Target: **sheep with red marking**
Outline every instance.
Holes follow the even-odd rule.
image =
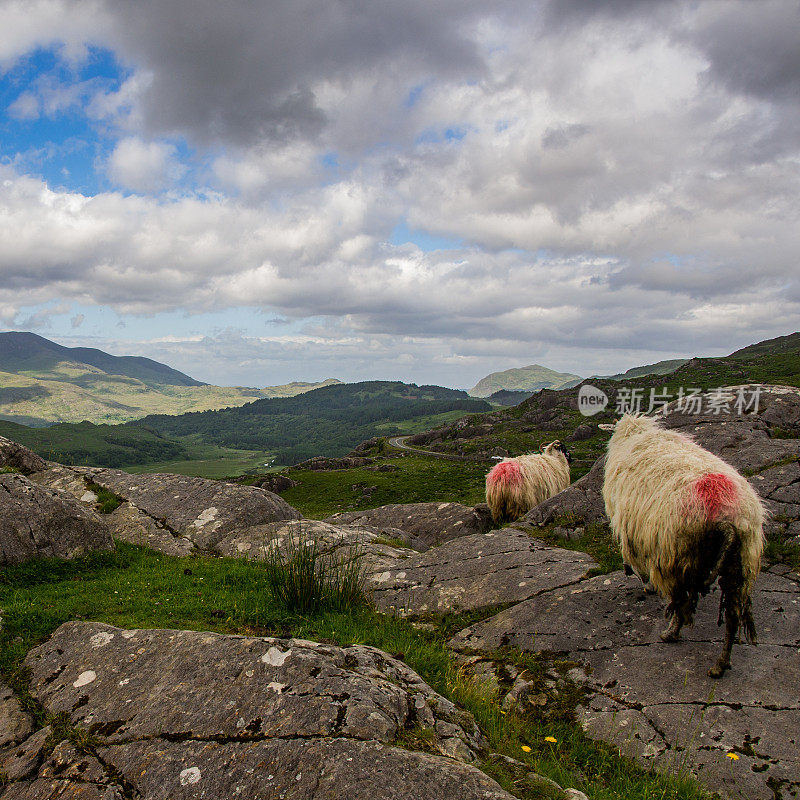
[[[669,603],[665,612],[671,621],[660,637],[667,642],[677,641],[683,624],[692,624],[699,595],[705,595],[718,577],[721,593],[719,625],[725,617],[726,630],[723,651],[708,674],[719,678],[730,665],[730,653],[741,626],[751,642],[756,643],[756,633],[751,607],[751,591],[759,570],[764,545],[763,532],[764,509],[761,500],[744,477],[728,464],[680,432],[665,430],[654,418],[626,415],[617,422],[608,446],[603,491],[606,510],[616,540],[620,543],[623,559],[647,584],[648,580]]]
[[[515,520],[545,500],[567,488],[570,483],[570,469],[571,455],[560,441],[556,441],[542,446],[541,453],[524,455],[514,458],[506,458],[496,464],[486,477],[486,500],[496,524]]]

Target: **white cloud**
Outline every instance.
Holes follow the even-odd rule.
[[[176,149],[174,145],[161,142],[144,142],[137,138],[129,137],[119,141],[109,158],[107,171],[110,179],[117,185],[140,192],[154,192],[172,184],[182,176],[186,169],[176,160]]]
[[[241,363],[252,365],[286,347],[297,358],[363,363],[355,351],[376,354],[376,364],[437,365],[448,370],[512,359],[558,358],[560,368],[593,372],[586,359],[607,363],[624,351],[635,357],[728,347],[733,326],[742,344],[796,326],[800,290],[795,258],[800,249],[800,148],[796,102],[796,52],[788,45],[792,2],[583,2],[378,2],[364,5],[295,3],[282,6],[188,0],[138,2],[0,2],[13,34],[0,33],[0,61],[8,66],[35,46],[59,41],[65,58],[79,59],[85,44],[109,47],[131,70],[120,86],[46,81],[22,88],[8,112],[20,119],[80,112],[116,143],[104,166],[113,185],[145,196],[106,192],[91,197],[57,190],[6,166],[0,198],[0,309],[63,299],[111,306],[124,314],[255,306],[293,321],[326,319],[328,326],[279,343],[248,336],[188,343],[221,355],[243,348]],[[462,243],[447,253],[386,244],[399,223]],[[196,148],[190,177],[183,174],[181,139]]]

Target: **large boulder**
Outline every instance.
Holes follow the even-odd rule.
[[[25,447],[0,435],[0,468],[6,467],[26,475],[48,468],[48,462]]]
[[[72,558],[95,550],[112,550],[114,546],[108,528],[96,513],[69,495],[40,486],[18,473],[0,474],[0,565],[18,563],[36,557]]]
[[[594,522],[606,522],[605,509],[602,491],[604,476],[604,457],[598,459],[588,473],[566,489],[535,507],[519,520],[520,525],[534,525],[541,526],[554,522],[574,527]]]
[[[406,543],[415,549],[422,551],[455,538],[483,533],[492,529],[493,525],[488,507],[484,504],[472,507],[450,502],[428,502],[426,503],[396,504],[360,511],[338,513],[324,520],[335,525],[363,525],[378,529],[391,529],[390,536],[398,530],[405,532]]]
[[[31,671],[30,691],[48,714],[63,712],[74,726],[88,730],[95,738],[93,749],[104,769],[97,774],[93,757],[80,756],[67,742],[43,764],[37,775],[7,787],[1,800],[32,800],[49,797],[114,798],[120,796],[154,800],[194,797],[311,800],[342,796],[359,800],[514,800],[511,796],[473,765],[485,743],[471,716],[440,696],[406,665],[374,648],[358,646],[340,648],[306,641],[247,637],[174,630],[123,630],[99,623],[71,622],[61,626],[47,642],[30,652],[25,662]],[[418,752],[397,746],[406,733],[424,727],[432,752]],[[81,758],[86,776],[77,772],[75,762]],[[81,782],[89,793],[78,792]]]
[[[175,537],[188,539],[201,550],[212,550],[218,542],[231,533],[255,525],[301,518],[300,513],[278,496],[264,489],[212,480],[171,474],[144,474],[134,475],[111,469],[84,469],[86,476],[95,483],[114,492]]]

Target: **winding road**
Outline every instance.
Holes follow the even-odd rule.
[[[455,461],[486,462],[494,461],[494,459],[475,456],[465,456],[439,452],[411,447],[404,443],[411,436],[398,436],[387,439],[390,446],[417,454],[423,455]]]

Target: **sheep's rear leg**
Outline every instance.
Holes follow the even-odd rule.
[[[695,588],[687,589],[686,584],[678,583],[675,587],[665,613],[670,619],[669,625],[660,635],[661,640],[665,642],[675,642],[680,640],[680,631],[684,624],[692,625],[698,598]]]
[[[680,640],[680,631],[683,625],[683,619],[678,611],[672,613],[668,627],[660,634],[660,639],[664,642],[675,642]]]
[[[727,603],[725,611],[725,618],[726,630],[725,639],[722,652],[717,661],[708,671],[708,675],[713,678],[721,678],[725,670],[731,667],[730,657],[733,644],[739,628],[739,617],[731,603]]]

